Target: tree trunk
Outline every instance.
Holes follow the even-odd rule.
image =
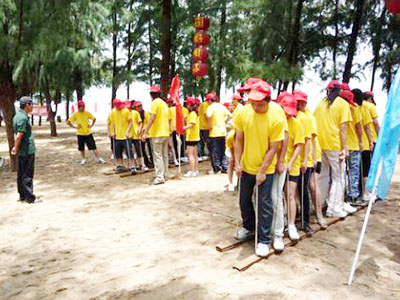
[[[149,46],[149,82],[151,86],[153,83],[153,47],[152,43],[153,43],[152,39],[151,28],[151,21],[152,19],[150,15],[150,10],[149,8],[148,24],[148,28]]]
[[[160,28],[161,33],[160,48],[162,56],[161,65],[161,89],[163,97],[166,97],[168,93],[169,74],[169,70],[171,58],[171,0],[163,0],[162,7],[162,11],[161,30]]]
[[[354,55],[356,51],[356,46],[357,40],[361,27],[362,17],[364,8],[365,0],[356,0],[356,10],[355,15],[353,21],[352,31],[349,43],[348,50],[348,54],[347,59],[345,65],[345,69],[343,75],[343,82],[344,82],[348,83],[351,77],[351,72],[353,61]]]
[[[385,22],[386,6],[384,6],[380,18],[379,23],[378,30],[376,34],[375,42],[373,44],[373,48],[374,56],[372,73],[371,80],[371,86],[370,90],[373,91],[375,79],[375,75],[378,64],[380,60],[381,40],[381,36],[382,28]]]
[[[132,22],[129,22],[127,30],[127,45],[126,43],[127,51],[127,66],[128,78],[126,83],[127,89],[127,99],[130,99],[130,75],[132,64],[131,49],[132,51],[132,38],[131,34],[132,28]],[[133,1],[130,1],[129,6],[129,13],[132,14],[133,8]]]
[[[225,1],[222,1],[222,5],[220,23],[219,37],[218,56],[217,77],[216,94],[217,92],[218,97],[220,97],[220,93],[222,82],[222,73],[224,66],[223,62],[224,60],[224,50],[226,46],[226,14],[227,0],[223,0]]]
[[[52,109],[51,104],[51,97],[50,90],[47,88],[46,87],[45,93],[46,101],[46,105],[48,114],[49,124],[50,122],[51,136],[53,137],[57,136],[56,122],[55,118],[57,111],[54,112]],[[57,93],[56,96],[57,98]],[[56,99],[55,101],[57,101]]]
[[[292,37],[292,33],[293,27],[292,23],[293,15],[293,5],[292,0],[287,0],[287,10],[288,12],[286,20],[286,48],[286,60],[289,66],[290,64],[290,59],[292,51],[292,42],[293,44]],[[287,90],[289,85],[289,80],[284,80],[282,88],[283,90]]]
[[[116,98],[117,86],[117,49],[118,43],[117,39],[118,35],[117,20],[117,10],[114,3],[112,14],[113,29],[112,36],[113,59],[112,80],[112,97],[110,98],[114,99]]]
[[[43,100],[42,93],[40,90],[39,94],[40,102],[40,106],[44,105],[43,104]],[[42,124],[42,116],[39,116],[39,121],[38,125],[41,126]]]
[[[84,91],[82,87],[78,87],[75,89],[77,96],[77,100],[80,101],[84,98],[83,97]]]
[[[70,115],[69,107],[71,95],[71,91],[68,89],[66,93],[66,120],[68,120]]]
[[[338,38],[339,32],[339,26],[338,21],[339,23],[338,16],[339,0],[335,0],[335,35],[333,49],[332,57],[333,63],[333,72],[332,77],[335,78],[336,78],[337,74],[337,61],[336,63],[337,55]]]

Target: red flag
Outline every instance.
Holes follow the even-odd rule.
[[[178,74],[172,79],[169,92],[171,98],[175,105],[176,109],[176,130],[178,134],[184,134],[183,126],[183,117],[182,108],[180,102],[179,92],[180,86],[180,78]]]

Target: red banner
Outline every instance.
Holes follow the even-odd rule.
[[[32,113],[30,113],[34,116],[38,116],[47,117],[48,115],[47,108],[46,106],[34,105],[33,106]]]
[[[180,85],[180,78],[178,74],[172,79],[172,81],[170,87],[169,93],[172,100],[174,101],[176,110],[176,130],[178,134],[184,134],[183,125],[183,115],[181,106],[180,101],[179,93]]]

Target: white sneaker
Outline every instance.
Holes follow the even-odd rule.
[[[128,159],[127,155],[124,153],[123,153],[122,157],[123,155],[123,159]]]
[[[193,177],[193,172],[192,171],[188,171],[184,176],[185,177]]]
[[[234,192],[235,190],[235,186],[232,182],[232,184],[228,184],[227,190],[229,191],[227,192]]]
[[[266,257],[269,253],[269,248],[268,244],[258,243],[256,249],[256,255],[260,257]]]
[[[177,160],[174,160],[174,164],[175,166],[179,166],[179,164]]]
[[[343,218],[347,217],[347,212],[343,210],[337,211],[330,210],[328,209],[326,213],[327,218],[328,217]]]
[[[195,171],[192,173],[192,177],[196,177],[200,175],[199,171],[197,171],[199,170]]]
[[[202,157],[198,157],[198,161],[201,162],[203,161],[203,158]]]
[[[207,160],[208,158],[208,156],[203,156],[201,157],[203,161]]]
[[[82,159],[80,163],[80,165],[82,165],[86,164],[86,159]]]
[[[344,205],[344,207],[343,208],[346,213],[351,214],[355,213],[357,210],[356,208],[352,207],[349,203],[345,202]]]
[[[274,249],[278,252],[280,252],[284,250],[284,246],[283,237],[279,236],[274,235],[276,236],[274,238],[273,245]]]
[[[110,157],[110,159],[114,159],[114,155],[112,154]]]
[[[289,238],[293,241],[298,241],[300,239],[296,226],[294,224],[290,224],[288,227]]]
[[[146,172],[150,170],[149,169],[147,166],[143,166],[142,169],[145,173]]]
[[[243,227],[241,227],[236,233],[234,237],[238,240],[242,241],[245,240],[254,235],[254,231],[250,231]]]
[[[186,157],[182,157],[181,160],[181,162],[186,163],[188,163],[188,158]]]
[[[97,161],[97,162],[101,164],[105,164],[106,162],[103,158],[99,157]]]

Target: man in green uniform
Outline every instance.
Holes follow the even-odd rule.
[[[35,203],[36,198],[33,192],[34,160],[35,162],[35,146],[31,127],[28,114],[32,112],[32,98],[25,96],[20,99],[20,111],[13,117],[13,125],[14,133],[16,134],[15,145],[12,150],[12,154],[18,156],[18,174],[17,178],[18,192],[20,196],[19,201],[25,201],[29,203]]]

